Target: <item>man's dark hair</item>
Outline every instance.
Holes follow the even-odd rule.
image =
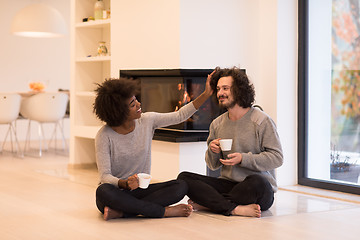
[[[233,83],[231,89],[233,96],[235,102],[240,106],[244,108],[251,107],[255,100],[255,92],[253,84],[249,80],[245,72],[239,68],[235,67],[231,68],[227,68],[221,69],[219,66],[214,69],[216,70],[211,79],[210,85],[216,98],[217,91],[217,85],[220,78],[230,76],[233,78]]]
[[[118,79],[110,79],[106,80],[101,84],[97,84],[95,102],[93,107],[93,111],[99,119],[103,121],[108,125],[112,127],[119,126],[123,124],[126,120],[128,116],[129,112],[129,108],[128,101],[131,97],[137,94],[139,89],[137,81],[131,79],[122,78]]]

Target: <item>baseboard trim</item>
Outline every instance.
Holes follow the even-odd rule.
[[[97,167],[96,163],[86,163],[74,164],[70,164],[69,162],[68,167],[68,169],[96,169]]]

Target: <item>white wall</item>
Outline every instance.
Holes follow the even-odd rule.
[[[331,140],[331,94],[332,92],[330,79],[332,79],[332,16],[332,1],[322,0],[309,2],[309,57],[309,68],[308,75],[309,81],[308,90],[309,102],[317,104],[309,104],[308,119],[312,119],[308,123],[308,154],[310,161],[308,161],[308,178],[330,179],[329,149]]]
[[[297,114],[298,110],[297,105],[297,68],[298,30],[297,23],[298,15],[297,0],[277,0],[277,39],[276,43],[277,55],[276,59],[277,63],[276,68],[277,82],[276,86],[277,90],[277,101],[275,106],[277,110],[277,122],[278,132],[281,139],[284,156],[284,161],[283,166],[277,169],[277,179],[279,186],[294,185],[297,181]]]
[[[112,58],[111,69],[113,77],[118,77],[120,68],[127,69],[166,68],[178,68],[180,59],[179,44],[180,40],[179,25],[180,21],[179,14],[179,0],[153,0],[149,1],[137,0],[124,0],[122,1],[112,1],[112,15],[111,37],[112,45]]]
[[[70,37],[68,33],[65,37],[52,39],[30,38],[26,38],[13,35],[10,33],[11,21],[19,10],[31,4],[40,2],[35,0],[18,0],[14,1],[0,0],[0,29],[1,33],[0,44],[1,48],[0,61],[1,76],[0,81],[0,92],[20,92],[29,91],[28,82],[37,80],[50,82],[46,89],[47,91],[55,91],[60,88],[65,89],[70,89]],[[63,16],[69,29],[70,19],[70,0],[47,0],[42,2],[51,6],[58,10]],[[25,137],[26,125],[25,121],[18,121],[18,136],[22,141]],[[2,142],[5,132],[6,126],[0,124],[0,142]],[[66,136],[69,136],[69,124],[66,124]],[[36,136],[36,131],[31,135]]]
[[[236,66],[249,69],[248,68],[258,62],[257,57],[257,43],[252,40],[257,39],[258,32],[257,28],[258,20],[258,1],[238,0],[226,0],[222,1],[212,0],[199,0],[195,1],[189,0],[180,0],[180,68],[213,68],[217,66],[224,67],[229,67]]]

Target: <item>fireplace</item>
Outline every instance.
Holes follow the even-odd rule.
[[[141,102],[143,112],[149,112],[151,111],[164,113],[176,111],[200,95],[204,91],[207,75],[214,71],[211,69],[152,69],[150,70],[120,70],[120,77],[132,78],[140,81],[141,88],[141,92],[138,98]],[[208,99],[193,116],[186,121],[180,124],[170,126],[156,130],[153,139],[174,142],[183,142],[206,141],[208,134],[209,126],[212,120],[221,114],[222,111],[213,99]]]

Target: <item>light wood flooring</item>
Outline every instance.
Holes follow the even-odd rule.
[[[107,239],[167,239],[255,239],[284,239],[288,240],[313,239],[360,239],[360,196],[313,189],[299,186],[290,186],[279,190],[273,207],[269,211],[263,212],[262,218],[229,217],[203,212],[195,212],[187,218],[146,219],[142,218],[132,219],[119,219],[108,221],[103,220],[95,205],[95,191],[98,180],[96,169],[80,169],[76,170],[67,168],[68,157],[50,151],[41,158],[26,157],[22,158],[14,157],[11,153],[7,152],[0,154],[0,239],[38,240],[43,239],[74,239],[78,240]]]

